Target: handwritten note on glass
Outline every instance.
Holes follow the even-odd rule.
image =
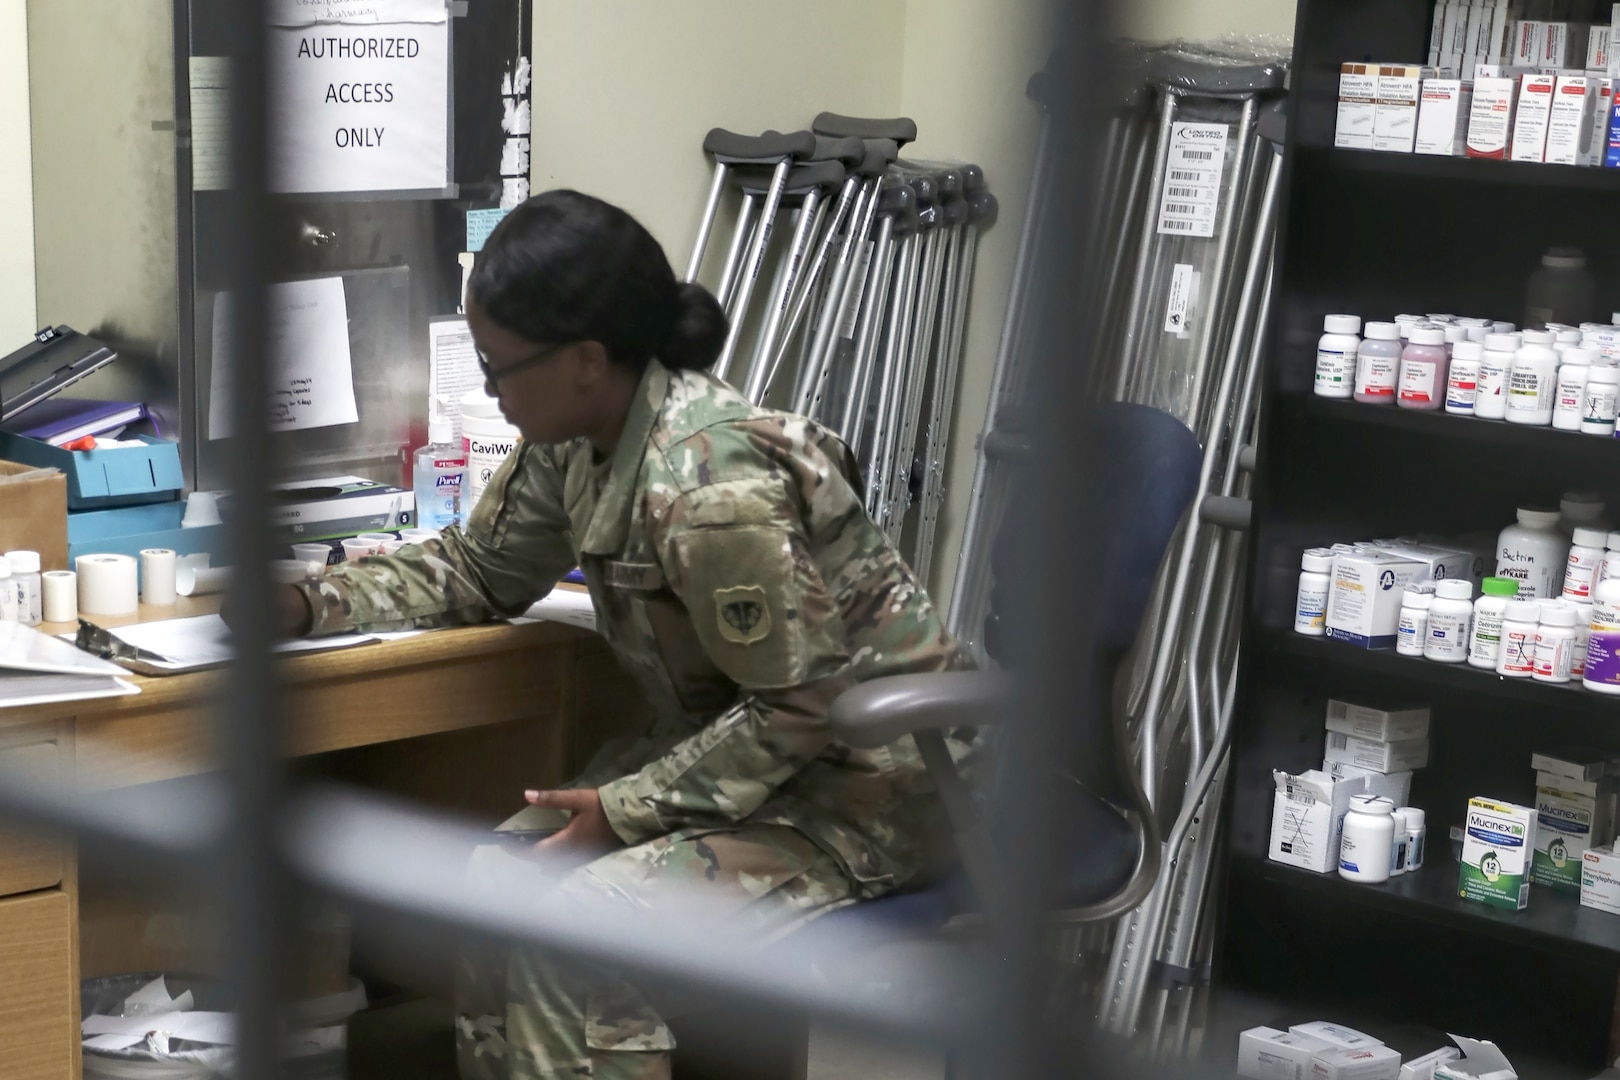
[[[266,341],[270,369],[268,403],[270,431],[309,429],[357,422],[358,414],[354,392],[346,304],[341,277],[274,284],[266,287]],[[212,340],[213,351],[209,409],[209,439],[229,438],[232,433],[231,399],[236,369],[231,334],[233,297],[224,292],[215,299]]]

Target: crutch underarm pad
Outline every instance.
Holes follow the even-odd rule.
[[[866,155],[866,146],[860,139],[853,137],[838,138],[826,136],[817,136],[815,150],[808,160],[813,162],[832,161],[841,162],[847,169],[852,169],[860,165]]]
[[[898,158],[899,150],[898,144],[889,139],[865,139],[863,143],[865,154],[857,170],[861,175],[869,177],[882,175],[886,168]]]
[[[830,160],[794,166],[790,171],[782,191],[783,195],[801,195],[811,190],[823,188],[832,188],[842,184],[847,174],[845,167],[840,161]],[[761,195],[767,193],[771,183],[771,173],[745,173],[738,176],[738,187],[746,193]]]
[[[915,140],[917,133],[916,123],[911,119],[903,117],[886,119],[858,118],[823,112],[816,117],[812,124],[812,130],[817,134],[836,137],[852,136],[864,139],[889,139],[903,146]]]
[[[829,723],[835,738],[847,746],[870,749],[881,747],[913,732],[979,726],[999,722],[1013,702],[1014,682],[1006,672],[930,673],[882,677],[859,684],[837,697],[829,710]]]
[[[758,136],[746,136],[715,127],[704,139],[703,149],[718,161],[728,164],[773,164],[787,158],[799,160],[807,159],[816,151],[816,140],[813,132],[803,131],[784,134],[770,130]]]

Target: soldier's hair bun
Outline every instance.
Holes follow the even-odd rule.
[[[679,283],[661,246],[634,217],[616,206],[572,190],[553,190],[531,198],[513,210],[488,237],[468,281],[468,296],[493,322],[540,347],[587,340],[600,341],[612,361],[639,374],[655,355],[671,369],[706,370],[720,354],[729,326],[719,303],[700,285]]]
[[[669,333],[659,353],[660,362],[673,369],[706,370],[715,362],[721,351],[728,333],[727,317],[716,298],[705,288],[692,282],[677,285],[675,317]]]

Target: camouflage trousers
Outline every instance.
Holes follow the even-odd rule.
[[[691,1011],[690,993],[625,977],[610,968],[546,956],[538,950],[470,940],[464,944],[458,967],[457,1034],[459,1068],[463,1080],[550,1080],[563,1077],[602,1080],[668,1080],[674,1038],[665,1022],[680,1001]],[[821,913],[855,902],[856,888],[835,860],[794,829],[776,825],[746,824],[722,831],[686,830],[613,852],[554,882],[537,879],[538,867],[507,847],[483,846],[474,856],[470,872],[485,884],[536,891],[537,903],[578,901],[647,910],[658,904],[661,891],[699,886],[712,895],[713,914],[765,944]]]

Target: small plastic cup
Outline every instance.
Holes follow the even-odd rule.
[[[359,537],[342,541],[342,547],[345,561],[354,561],[369,556],[377,554],[378,548],[374,542]]]
[[[380,553],[384,555],[394,555],[404,547],[409,545],[410,542],[403,539],[394,539],[383,542],[380,546]]]
[[[270,564],[270,572],[272,580],[279,584],[297,584],[306,580],[311,576],[311,570],[309,564],[302,560],[293,559],[289,560],[273,560]]]
[[[384,543],[396,539],[396,534],[392,533],[378,532],[360,534],[357,538],[371,542],[379,548]]]
[[[318,572],[329,563],[332,551],[329,545],[322,543],[304,543],[290,545],[294,558],[311,566],[313,572]]]
[[[402,529],[399,536],[408,543],[419,544],[431,539],[438,539],[441,535],[438,530],[420,528]]]

